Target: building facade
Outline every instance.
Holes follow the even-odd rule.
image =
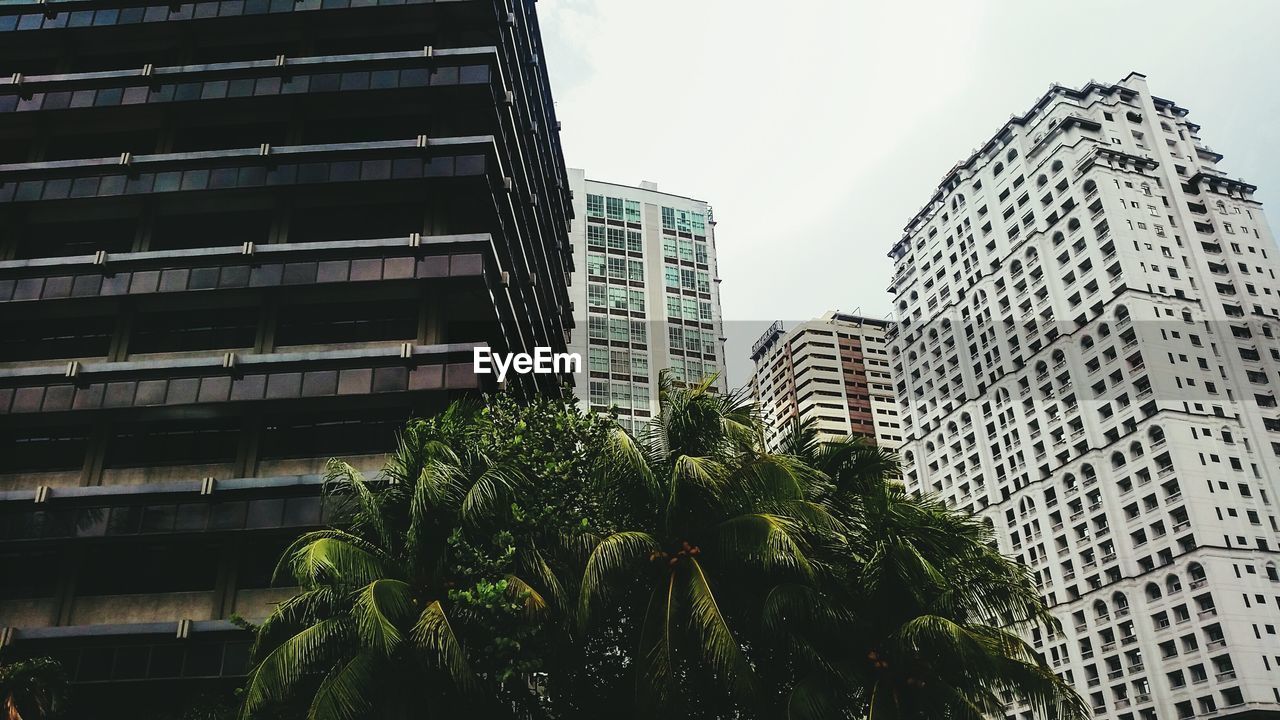
[[[248,638],[231,619],[259,619],[292,590],[271,585],[273,564],[287,540],[324,520],[319,491],[327,457],[340,456],[367,470],[377,469],[403,421],[435,411],[455,396],[494,387],[491,377],[472,373],[472,348],[526,353],[541,345],[563,353],[573,321],[568,294],[572,205],[533,3],[248,0],[159,3],[7,2],[0,6],[0,404],[0,635],[7,654],[51,654],[63,660],[86,718],[167,709],[207,688],[233,684],[246,668]],[[529,391],[555,392],[572,377],[524,376],[507,380]]]
[[[1024,115],[1016,116],[970,157],[952,168],[892,249],[897,329],[890,339],[899,399],[907,415],[904,457],[908,485],[987,516],[996,528],[1001,548],[1028,563],[1062,625],[1061,633],[1036,632],[1033,645],[1079,690],[1098,716],[1123,720],[1280,717],[1280,533],[1275,502],[1280,489],[1280,416],[1275,395],[1280,378],[1280,294],[1276,245],[1252,185],[1228,177],[1182,106],[1151,94],[1144,76],[1135,73],[1114,84],[1092,82],[1078,90],[1055,86]],[[1008,718],[1028,715],[1013,702]]]
[[[577,218],[572,233],[575,268],[579,268],[572,289],[576,329],[570,345],[585,361],[575,390],[585,405],[600,412],[614,407],[624,428],[639,429],[658,411],[659,372],[669,370],[674,383],[694,383],[716,374],[713,391],[727,392],[723,335],[713,215],[707,202],[658,191],[652,182],[635,187],[586,179],[583,170],[569,169]]]
[[[796,421],[811,422],[823,440],[854,436],[888,449],[896,449],[903,439],[885,335],[890,323],[884,320],[834,311],[786,330],[779,320],[753,345],[752,358],[755,365],[750,389],[766,423],[766,445],[774,449]]]

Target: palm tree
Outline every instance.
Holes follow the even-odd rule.
[[[819,443],[811,427],[796,425],[786,448],[832,480],[822,500],[846,530],[841,542],[825,545],[843,556],[830,559],[835,571],[825,576],[821,601],[802,605],[799,600],[812,594],[789,587],[777,587],[766,606],[766,620],[775,631],[796,634],[789,647],[810,671],[798,679],[788,698],[788,717],[865,717],[870,720],[977,719],[1004,712],[1004,692],[1029,703],[1042,717],[1068,719],[1089,717],[1083,701],[1021,637],[1033,627],[1060,628],[1038,593],[1027,568],[997,552],[991,527],[975,516],[950,509],[934,497],[909,494],[899,480],[895,455],[853,439]]]
[[[40,657],[0,664],[0,710],[3,714],[3,720],[47,720],[57,717],[66,702],[68,682],[60,663],[50,658]]]
[[[285,552],[276,575],[291,577],[301,590],[292,598],[280,604],[260,628],[254,652],[258,662],[249,675],[241,715],[246,718],[274,704],[308,697],[306,715],[311,720],[453,716],[463,710],[475,718],[510,716],[512,703],[537,704],[518,669],[523,613],[538,614],[545,605],[541,595],[516,573],[514,541],[501,522],[508,500],[525,480],[514,467],[486,455],[477,439],[476,408],[458,403],[431,420],[410,422],[381,475],[369,481],[347,463],[332,461],[328,472],[327,497],[339,503],[344,526],[306,533]]]
[[[677,387],[665,372],[660,378],[660,412],[637,438],[617,427],[606,449],[600,492],[624,495],[638,509],[634,527],[622,528],[601,539],[590,554],[581,583],[580,615],[584,625],[606,603],[621,604],[635,621],[637,699],[641,715],[692,715],[708,693],[723,693],[725,702],[741,707],[761,700],[747,649],[755,622],[751,617],[765,591],[778,581],[809,582],[815,571],[806,548],[807,527],[834,524],[812,497],[811,473],[788,458],[760,450],[760,422],[741,394],[719,395],[711,391],[714,376],[688,388]]]

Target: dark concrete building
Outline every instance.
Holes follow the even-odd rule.
[[[139,715],[139,698],[156,707],[232,682],[246,670],[248,638],[229,618],[259,618],[291,590],[271,586],[270,572],[282,546],[300,530],[322,522],[318,489],[328,456],[376,469],[401,423],[487,384],[470,370],[474,345],[524,352],[543,345],[563,352],[572,320],[568,298],[570,197],[533,0],[233,0],[173,3],[5,1],[0,7],[0,637],[7,654],[48,653],[63,659],[88,716]],[[526,391],[557,391],[565,377],[521,376]]]

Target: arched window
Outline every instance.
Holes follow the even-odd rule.
[[[1265,573],[1270,581],[1280,583],[1280,571],[1278,571],[1276,563],[1270,561],[1265,567]]]
[[[1046,175],[1042,174],[1037,178],[1037,187],[1042,187],[1048,183],[1048,179]]]
[[[1126,464],[1126,459],[1122,452],[1116,451],[1111,454],[1111,463],[1113,468],[1120,468]]]
[[[1082,336],[1080,343],[1083,349],[1088,350],[1094,346],[1095,342],[1091,336],[1087,334]]]
[[[1084,182],[1083,188],[1086,193],[1091,193],[1097,189],[1096,182],[1091,179]]]
[[[1003,163],[997,162],[993,169],[993,175],[999,176],[1003,172],[1004,168]]]
[[[1148,432],[1149,439],[1153,446],[1164,442],[1165,438],[1165,433],[1161,427],[1157,425],[1153,425]]]
[[[1193,562],[1188,565],[1187,572],[1190,581],[1193,588],[1200,587],[1206,580],[1206,573],[1202,566],[1197,562]]]
[[[1109,619],[1110,615],[1106,604],[1101,600],[1099,600],[1094,603],[1093,609],[1096,620],[1104,620]]]
[[[1159,600],[1162,596],[1162,592],[1158,584],[1151,582],[1146,585],[1145,592],[1147,599],[1150,601]]]
[[[1166,592],[1169,594],[1174,594],[1181,591],[1182,587],[1179,577],[1175,574],[1170,574],[1166,577],[1165,586]]]
[[[1006,155],[1006,160],[1011,162],[1018,157],[1018,153],[1015,148],[1011,148]]]
[[[1058,231],[1053,234],[1052,239],[1053,244],[1056,246],[1060,244],[1065,241],[1065,237],[1062,232]]]
[[[1055,160],[1051,166],[1051,171],[1056,174],[1062,170],[1064,166],[1061,160]]]
[[[1113,593],[1113,604],[1117,615],[1121,615],[1126,614],[1129,609],[1129,603],[1126,596],[1120,592]]]
[[[1068,231],[1073,232],[1077,230],[1081,227],[1080,221],[1076,218],[1071,218],[1068,222]]]
[[[1130,444],[1130,456],[1136,458],[1142,456],[1144,452],[1143,447],[1139,441],[1135,441]]]
[[[1084,464],[1081,468],[1081,473],[1086,483],[1089,483],[1097,479],[1096,473],[1090,464]]]

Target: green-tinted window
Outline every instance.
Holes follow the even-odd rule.
[[[699,302],[699,316],[700,320],[709,321],[713,320],[713,313],[712,304],[709,302]]]
[[[626,237],[627,251],[632,252],[641,253],[643,249],[642,235],[639,231],[631,230],[626,230]]]
[[[691,216],[693,233],[699,235],[705,235],[706,230],[705,219],[705,215],[698,213],[692,213]]]
[[[676,230],[676,212],[673,208],[665,207],[661,207],[662,224],[664,229],[671,230]]]
[[[693,240],[683,239],[683,238],[678,241],[679,260],[684,261],[693,262],[694,258]]]
[[[632,320],[630,329],[631,337],[631,342],[642,344],[647,344],[647,326],[643,320]]]
[[[604,199],[602,195],[587,194],[587,213],[588,217],[603,218],[605,213],[604,206]]]
[[[632,353],[631,374],[642,376],[647,376],[649,370],[648,357],[647,353],[637,351]]]
[[[593,372],[608,372],[608,350],[604,348],[596,347],[589,348],[589,370]]]
[[[609,337],[611,341],[626,342],[629,340],[629,324],[627,319],[623,318],[609,318]]]
[[[606,197],[606,214],[608,219],[617,220],[622,220],[624,217],[624,204],[622,198]]]
[[[678,232],[691,232],[691,221],[689,212],[682,210],[678,210],[676,213],[676,228]]]
[[[680,278],[680,286],[685,289],[694,290],[696,289],[696,274],[694,270],[682,268],[679,270]]]
[[[632,408],[639,410],[649,410],[650,406],[649,389],[644,386],[635,386],[633,389],[633,401]]]
[[[645,310],[645,295],[643,290],[630,289],[629,292],[630,311],[643,313]]]
[[[605,256],[597,253],[587,253],[587,269],[589,275],[603,276],[605,273]]]
[[[588,301],[589,307],[597,308],[601,308],[605,307],[606,299],[606,290],[604,285],[593,283],[588,284]]]
[[[608,300],[610,309],[628,310],[628,296],[627,289],[623,287],[608,287]]]
[[[673,379],[680,382],[686,382],[686,368],[684,358],[672,358],[670,368],[671,374]],[[672,347],[675,347],[674,342]]]
[[[687,320],[698,320],[698,304],[696,300],[688,298],[684,298],[682,301],[682,317]]]
[[[680,318],[681,314],[681,307],[680,298],[669,295],[665,297],[666,303],[666,312],[668,317],[673,318]]]
[[[612,373],[620,375],[626,375],[630,373],[630,366],[631,362],[630,358],[631,352],[627,349],[612,349],[610,353],[611,362],[610,366]]]
[[[628,267],[628,279],[631,281],[636,281],[643,282],[644,278],[644,265],[642,261],[632,259],[627,261]]]
[[[626,280],[626,261],[624,258],[608,257],[608,277],[613,279]]]
[[[587,242],[589,247],[601,249],[605,248],[605,228],[602,226],[589,224],[587,227]]]
[[[596,316],[588,316],[588,337],[596,339],[605,339],[607,336],[608,323],[607,318]]]
[[[631,405],[631,394],[629,385],[618,383],[611,383],[611,404],[623,408],[629,408]]]
[[[625,214],[627,222],[636,223],[641,223],[641,211],[639,201],[627,200],[625,202]]]
[[[680,284],[680,272],[678,268],[667,266],[664,269],[664,274],[665,286],[668,288],[679,288]]]
[[[625,250],[626,246],[625,235],[625,229],[610,227],[607,230],[607,244],[610,249]]]
[[[664,258],[675,259],[677,258],[677,239],[674,237],[664,236],[662,239]]]
[[[711,291],[709,275],[706,271],[697,271],[697,291],[708,293]]]
[[[704,264],[708,263],[708,255],[707,244],[704,242],[697,242],[695,245],[695,259],[697,263]]]
[[[590,381],[590,404],[603,406],[608,404],[608,390],[609,384],[604,381]]]

